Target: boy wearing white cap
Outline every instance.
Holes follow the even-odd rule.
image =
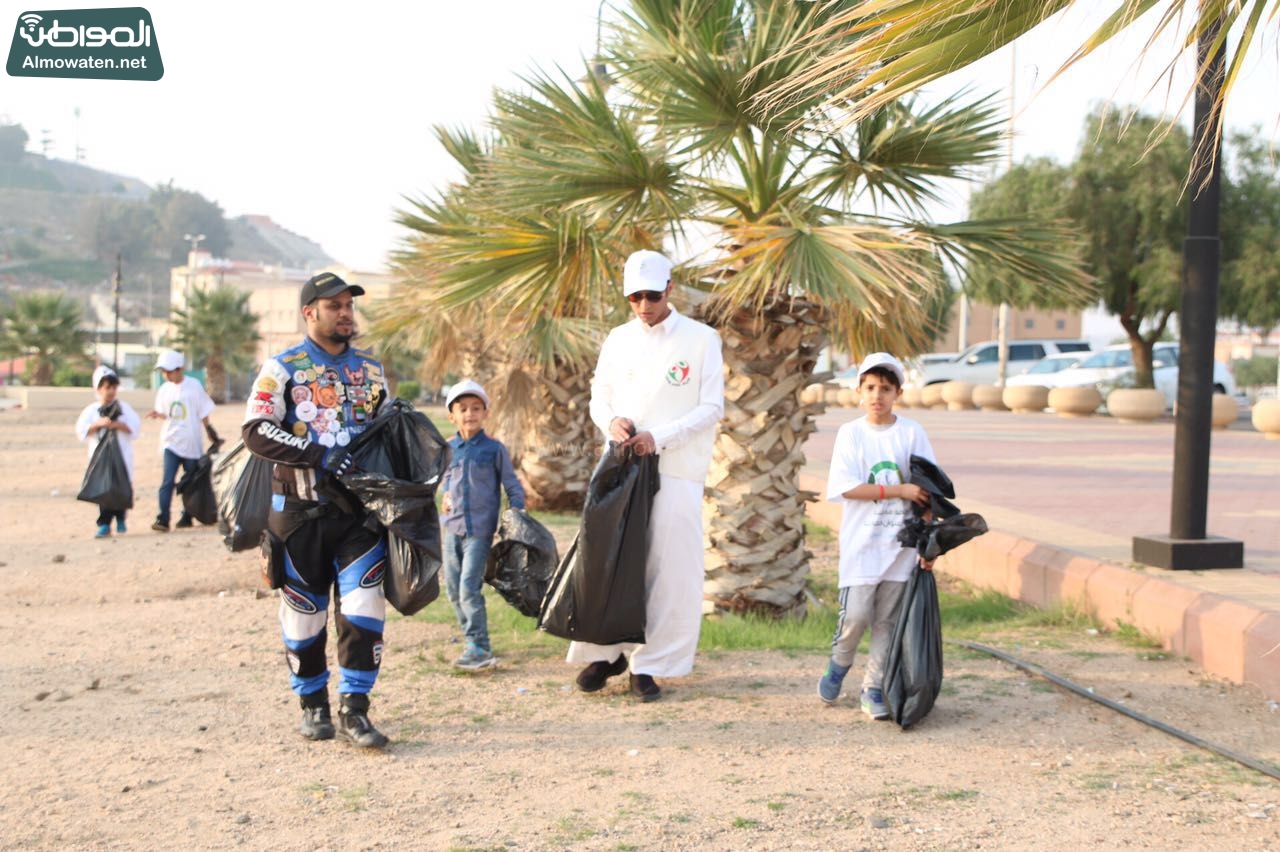
[[[163,456],[162,480],[158,494],[158,514],[151,528],[157,532],[169,533],[171,504],[179,466],[186,472],[193,472],[203,451],[201,425],[210,441],[216,443],[218,438],[209,419],[216,406],[197,379],[184,375],[185,356],[175,350],[165,350],[158,358],[156,367],[166,379],[157,391],[153,409],[147,413],[148,419],[164,419],[159,448]],[[192,518],[183,510],[176,525],[179,529],[192,527]]]
[[[611,331],[601,349],[591,386],[590,416],[607,438],[641,455],[658,454],[660,486],[652,505],[647,538],[645,613],[645,643],[597,644],[573,641],[566,656],[569,662],[588,663],[575,680],[580,691],[592,693],[603,688],[608,680],[629,670],[629,691],[641,703],[661,698],[661,688],[654,677],[681,677],[692,671],[701,626],[704,571],[702,497],[719,419],[723,416],[724,379],[721,338],[711,327],[680,314],[670,303],[672,262],[658,252],[643,250],[631,254],[624,267],[623,292],[629,302],[634,319]]]
[[[441,481],[444,534],[443,553],[447,595],[453,606],[465,639],[465,651],[452,663],[456,668],[472,671],[494,666],[496,661],[491,648],[483,589],[484,576],[499,517],[503,489],[512,508],[525,509],[525,492],[515,473],[507,448],[500,442],[486,434],[483,428],[489,409],[489,398],[482,386],[470,379],[452,385],[445,400],[449,418],[459,431],[449,442],[452,451],[451,462]]]
[[[890,718],[881,689],[889,646],[905,587],[916,562],[915,550],[902,547],[896,536],[912,513],[911,502],[928,505],[928,492],[910,482],[910,456],[917,455],[936,462],[933,449],[920,423],[893,413],[894,404],[901,395],[906,373],[898,359],[885,352],[866,355],[859,367],[859,392],[866,415],[841,426],[835,439],[828,479],[827,500],[844,504],[839,537],[839,597],[841,608],[833,641],[831,658],[818,684],[819,697],[827,704],[835,705],[863,634],[870,627],[870,646],[860,696],[861,710],[876,721]]]
[[[87,443],[91,460],[99,443],[111,432],[117,432],[120,449],[131,484],[133,479],[133,442],[141,429],[141,418],[128,402],[117,398],[120,383],[117,374],[107,366],[99,366],[94,371],[92,380],[97,396],[97,401],[86,406],[79,416],[75,427],[78,440]],[[118,535],[126,532],[126,509],[114,510],[100,507],[95,538],[109,538],[113,519]]]

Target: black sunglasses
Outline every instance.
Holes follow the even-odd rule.
[[[660,302],[665,297],[665,291],[656,291],[649,290],[645,291],[639,291],[628,295],[627,298],[631,303],[639,303],[642,299],[654,303]]]

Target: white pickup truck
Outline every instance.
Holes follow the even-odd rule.
[[[988,341],[972,345],[951,360],[924,364],[914,371],[908,380],[919,386],[956,380],[982,384],[995,384],[998,371],[998,341]],[[1059,353],[1087,351],[1091,349],[1089,342],[1081,340],[1056,340],[1039,339],[1009,341],[1006,378],[1019,374],[1046,355]]]

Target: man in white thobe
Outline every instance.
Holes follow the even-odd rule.
[[[577,676],[577,687],[586,693],[600,690],[610,678],[630,669],[630,690],[641,702],[660,699],[661,689],[653,677],[679,677],[691,672],[701,626],[704,565],[702,498],[718,422],[723,415],[724,380],[721,341],[714,329],[680,314],[669,303],[671,261],[655,251],[635,251],[624,266],[623,289],[635,318],[612,330],[603,344],[591,386],[590,416],[610,440],[631,448],[638,454],[659,454],[660,486],[650,513],[646,567],[646,642],[605,645],[571,642],[566,660],[587,665]]]

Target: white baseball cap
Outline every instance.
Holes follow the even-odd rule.
[[[858,369],[859,380],[868,371],[877,367],[886,368],[896,376],[900,387],[905,384],[905,370],[900,361],[889,353],[877,352],[868,355],[863,359]]]
[[[155,368],[164,371],[170,371],[183,368],[186,360],[182,354],[174,350],[165,350],[159,356]]]
[[[655,251],[641,250],[629,255],[624,267],[623,288],[624,297],[642,291],[665,291],[670,281],[672,262],[663,255]]]
[[[446,410],[450,410],[452,405],[459,397],[469,395],[478,397],[483,403],[486,409],[489,408],[490,402],[486,392],[481,385],[472,380],[463,380],[451,386],[446,398]]]
[[[92,376],[92,387],[96,389],[104,378],[108,376],[118,377],[114,370],[105,365],[100,365],[94,369]]]

